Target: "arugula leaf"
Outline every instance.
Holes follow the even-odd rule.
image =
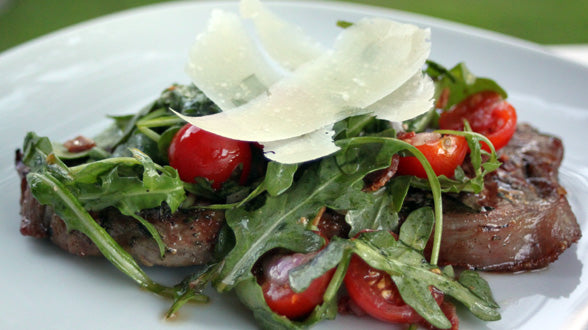
[[[135,218],[147,229],[158,245],[162,257],[165,252],[165,246],[159,234],[153,225],[141,217],[138,213],[142,210],[161,206],[162,202],[166,202],[172,212],[176,211],[185,198],[185,192],[176,170],[166,166],[161,168],[161,175],[152,160],[146,155],[137,150],[132,150],[134,157],[143,168],[142,177],[121,175],[128,163],[126,158],[113,158],[100,162],[94,162],[79,171],[82,175],[79,181],[71,187],[76,191],[77,198],[87,210],[100,210],[112,206],[117,207],[122,214]],[[90,173],[98,176],[91,177]],[[105,165],[103,169],[99,167]]]
[[[146,155],[137,150],[132,150],[134,158],[138,159],[143,167],[143,172],[142,181],[149,198],[147,198],[153,201],[146,201],[145,196],[133,196],[132,203],[126,201],[126,203],[135,205],[134,208],[138,211],[142,209],[152,208],[161,204],[161,200],[165,201],[170,208],[172,213],[176,211],[185,197],[185,192],[182,187],[178,172],[173,168],[169,166],[165,166],[161,167],[157,165]]]
[[[164,90],[158,100],[154,103],[153,108],[160,109],[160,108],[167,109],[171,108],[188,116],[200,116],[212,114],[220,112],[220,108],[213,103],[204,93],[193,84],[185,85],[173,84],[173,85]]]
[[[431,127],[438,127],[439,114],[435,108],[434,108],[412,119],[402,122],[406,132],[422,132],[426,130]]]
[[[76,190],[77,197],[88,210],[99,210],[111,206],[115,206],[121,209],[137,212],[141,210],[160,206],[163,201],[167,202],[173,212],[177,209],[186,196],[176,172],[165,167],[161,174],[149,167],[149,162],[143,163],[143,181],[137,176],[124,175],[125,168],[121,168],[125,163],[126,158],[116,158],[112,160],[123,160],[104,173],[98,176],[94,182],[77,182],[72,188]],[[137,156],[139,153],[134,151]]]
[[[176,133],[180,130],[181,126],[177,125],[169,127],[162,133],[157,141],[157,146],[160,154],[162,158],[165,163],[169,163],[168,155],[168,151],[172,141]]]
[[[117,158],[120,157],[132,157],[131,149],[136,149],[146,154],[153,159],[158,163],[163,163],[164,157],[160,154],[157,142],[142,132],[138,131],[134,131],[127,140],[119,144],[114,150],[111,157]]]
[[[218,264],[210,264],[204,267],[203,267],[183,280],[177,285],[175,287],[177,293],[172,304],[168,310],[165,317],[168,319],[173,317],[180,308],[187,302],[194,301],[201,303],[205,303],[209,301],[209,299],[203,292],[213,276],[215,276],[218,268]]]
[[[433,286],[459,301],[477,317],[487,321],[500,319],[500,315],[496,304],[478,296],[478,292],[485,292],[485,290],[472,289],[447,276],[436,267],[426,262],[421,255],[411,248],[396,240],[387,232],[381,231],[361,234],[354,242],[354,252],[372,267],[385,271],[395,278],[410,279],[409,287],[403,288],[401,294],[405,302],[409,303],[416,311],[430,311],[436,309],[432,305],[436,302],[420,297],[412,297],[411,291],[420,292],[426,287]],[[442,316],[434,312],[429,320],[429,315],[420,314],[435,326],[444,327],[446,323],[438,323]],[[405,280],[401,285],[407,284]]]
[[[424,164],[433,185],[437,178],[422,154],[410,144],[393,138],[381,137],[358,137],[337,141],[343,149],[334,156],[326,158],[306,169],[298,181],[284,194],[277,196],[267,196],[264,206],[252,211],[247,211],[240,208],[228,210],[226,214],[227,223],[235,233],[236,245],[226,257],[224,266],[215,285],[220,292],[233,288],[238,282],[251,277],[251,267],[261,255],[274,248],[283,248],[298,252],[309,252],[318,248],[316,235],[309,233],[301,219],[312,219],[321,207],[325,206],[335,210],[356,210],[372,206],[373,195],[362,191],[363,185],[362,179],[366,174],[389,166],[392,156],[401,150],[411,150]],[[436,263],[442,223],[441,215],[440,192],[438,187],[431,190],[435,196],[435,220],[437,228],[431,262]]]
[[[126,210],[130,210],[134,213],[144,209],[158,207],[163,201],[168,204],[172,212],[176,211],[185,198],[185,192],[176,170],[168,166],[162,166],[155,164],[147,155],[136,149],[130,151],[134,158],[126,157],[109,158],[104,160],[89,163],[70,168],[69,171],[74,182],[69,184],[77,193],[79,199],[88,210],[99,210],[111,206],[117,206]],[[137,168],[143,170],[137,172]]]
[[[340,20],[338,20],[336,24],[339,27],[344,29],[349,27],[353,25],[354,23],[346,21]]]
[[[88,161],[99,160],[110,157],[110,153],[103,149],[97,146],[87,150],[80,152],[69,152],[65,146],[61,143],[52,143],[52,149],[56,156],[62,160],[77,160],[87,158]]]
[[[108,173],[117,168],[125,168],[128,170],[140,165],[140,163],[136,158],[130,157],[116,157],[114,158],[109,158],[98,161],[86,163],[80,165],[69,167],[69,172],[73,178],[75,177],[76,183],[93,183],[98,182],[100,177]]]
[[[197,292],[190,295],[183,294],[190,288],[187,284],[181,283],[174,287],[168,287],[155,282],[140,268],[131,255],[127,252],[94,220],[68,188],[61,182],[49,173],[38,173],[32,172],[27,175],[27,181],[30,185],[32,194],[41,204],[51,206],[56,213],[65,223],[68,231],[77,230],[89,237],[104,256],[108,260],[123,273],[127,275],[141,287],[159,295],[172,298],[183,303],[189,301],[206,302],[207,298]]]
[[[367,202],[368,207],[346,211],[345,220],[352,227],[349,234],[351,237],[364,230],[368,229],[379,230],[396,231],[398,226],[398,211],[394,209],[393,195],[394,191],[389,189],[380,189],[372,194],[371,201]]]
[[[499,308],[499,306],[494,299],[489,285],[477,272],[470,270],[464,270],[459,276],[459,282],[466,287],[482,300],[489,305],[494,307]]]
[[[399,213],[402,208],[405,199],[408,193],[411,184],[414,177],[410,176],[402,176],[398,177],[395,177],[390,180],[387,185],[386,189],[390,192],[393,205],[393,210]]]
[[[447,329],[451,328],[451,323],[447,318],[437,303],[432,295],[428,284],[425,284],[418,279],[402,276],[391,276],[398,289],[401,296],[405,303],[409,305],[420,315],[432,325],[437,328],[443,329]]]
[[[268,193],[272,196],[277,196],[281,194],[290,188],[294,181],[294,176],[298,168],[298,164],[284,164],[272,161],[270,161],[267,166],[266,174],[264,179],[263,184]]]
[[[29,132],[25,137],[23,145],[23,163],[28,166],[31,172],[41,171],[49,167],[53,168],[55,173],[61,178],[65,178],[70,179],[69,171],[67,167],[58,157],[52,156],[53,152],[53,145],[47,137],[40,137],[33,132]]]
[[[110,116],[115,121],[113,125],[102,134],[98,135],[95,139],[98,145],[110,150],[113,150],[120,145],[128,140],[128,139],[136,129],[135,123],[142,117],[149,113],[153,107],[153,102],[140,110],[140,111],[133,115],[115,116]]]
[[[240,300],[253,311],[256,319],[263,328],[296,329],[307,327],[321,320],[334,318],[336,313],[336,293],[341,286],[352,254],[356,254],[373,267],[389,273],[398,288],[403,300],[434,326],[440,328],[450,328],[451,324],[439,307],[429,288],[433,286],[445,293],[452,296],[465,305],[476,316],[484,320],[497,320],[501,318],[497,310],[499,306],[494,302],[489,294],[487,283],[473,271],[467,271],[457,282],[453,277],[452,272],[441,272],[437,267],[426,262],[423,255],[395,238],[388,231],[364,232],[355,240],[343,239],[336,237],[308,263],[292,269],[289,274],[290,285],[294,291],[302,291],[309,286],[311,282],[332,268],[338,267],[324,295],[324,303],[320,305],[304,320],[293,321],[272,312],[266,304],[260,287],[255,278],[251,277],[238,283],[235,289]],[[411,237],[410,231],[404,230],[409,241],[415,241],[416,237]],[[420,234],[413,231],[418,238]]]
[[[69,168],[54,154],[52,145],[48,138],[42,138],[31,132],[25,140],[23,162],[30,167],[33,173],[42,173],[47,172],[53,177],[60,180],[66,189],[70,190],[85,210],[99,210],[112,206],[117,207],[122,214],[135,218],[148,230],[158,245],[162,257],[165,252],[165,245],[155,227],[138,214],[141,210],[160,206],[163,202],[167,203],[172,212],[176,211],[185,198],[185,192],[176,170],[168,166],[162,167],[156,164],[146,155],[137,150],[131,151],[134,157],[110,158],[99,161],[92,162]],[[138,172],[135,168],[142,168],[142,172]]]
[[[117,244],[103,228],[99,226],[70,191],[65,186],[49,173],[33,173],[26,175],[34,197],[42,204],[51,206],[56,213],[63,219],[66,224],[68,231],[77,230],[83,233],[91,239],[105,257],[120,270],[136,281],[140,286],[155,292],[160,292],[167,289],[166,288],[154,282],[141,270],[132,257]]]
[[[165,136],[165,140],[160,143],[161,136],[166,130],[180,127],[184,122],[172,113],[169,109],[191,116],[199,116],[217,113],[221,110],[209,99],[205,96],[203,92],[193,85],[179,85],[175,84],[164,90],[158,99],[144,107],[135,114],[130,115],[108,116],[115,121],[103,132],[97,135],[94,139],[98,147],[110,151],[116,150],[114,156],[129,156],[128,149],[133,148],[140,149],[158,162],[167,162],[167,149],[163,150],[166,142],[171,140],[170,133]]]
[[[399,238],[403,243],[416,250],[422,252],[425,248],[430,238],[434,224],[434,213],[430,207],[423,207],[418,209],[417,209],[410,213],[400,229]]]
[[[338,266],[348,250],[353,246],[350,240],[342,239],[337,237],[333,237],[333,240],[310,261],[307,263],[292,269],[289,273],[289,284],[294,292],[301,292],[307,289],[310,285],[312,281],[326,273],[328,271]]]
[[[449,93],[446,104],[443,105],[443,109],[448,109],[468,96],[477,92],[488,90],[495,91],[502,95],[505,99],[508,93],[493,80],[486,78],[480,78],[471,73],[464,63],[460,63],[451,69],[447,69],[439,64],[432,61],[427,61],[427,67],[425,71],[435,82],[436,86],[436,92],[435,99],[439,100],[442,94],[446,89]]]
[[[126,125],[135,115],[125,115],[123,116],[108,116],[108,118],[113,119],[115,123],[112,123],[104,130],[92,138],[98,147],[111,152],[123,137],[123,133]]]
[[[352,159],[352,161],[343,164],[341,168],[345,171],[353,170],[354,162],[356,163],[360,160],[369,158],[369,154],[358,152],[356,148],[360,146],[372,144],[379,144],[382,150],[371,157],[375,158],[373,162],[378,163],[388,159],[388,165],[392,155],[404,150],[413,154],[419,161],[422,165],[427,175],[428,182],[425,181],[433,196],[434,211],[435,219],[435,228],[431,253],[431,264],[437,263],[441,240],[443,224],[442,213],[441,187],[437,176],[424,155],[415,147],[404,141],[385,136],[365,136],[336,141],[343,149],[334,157]],[[402,197],[402,194],[398,196]]]
[[[267,305],[261,289],[255,278],[251,278],[242,281],[235,287],[235,291],[242,303],[252,310],[256,319],[261,327],[267,329],[305,329],[325,319],[335,319],[337,312],[337,294],[345,276],[351,255],[352,242],[348,240],[334,238],[326,248],[317,254],[310,264],[302,265],[290,271],[290,284],[293,289],[302,290],[302,287],[308,286],[313,279],[320,276],[325,272],[337,266],[337,268],[323,296],[323,303],[315,307],[312,313],[303,320],[294,321],[274,313]]]
[[[324,250],[315,257],[315,263],[325,266],[324,271],[331,269],[330,264],[335,265],[339,259],[338,265],[328,286],[323,296],[323,303],[316,307],[313,311],[302,323],[305,326],[310,326],[325,319],[330,320],[335,318],[338,311],[337,294],[343,282],[349,263],[352,254],[350,241],[341,239],[335,237],[331,243],[336,247],[324,252]],[[306,278],[313,273],[317,276],[316,272],[310,270],[310,274],[304,271],[310,268],[304,266],[291,270],[290,275],[290,284],[293,288],[297,286],[297,283],[301,283],[308,282],[308,279],[304,280],[299,279]],[[325,262],[319,259],[331,259]]]
[[[213,189],[211,183],[204,178],[196,178],[194,183],[184,183],[184,188],[194,195],[218,203],[204,206],[198,204],[197,208],[216,209],[232,209],[246,206],[250,207],[252,201],[261,196],[266,192],[272,196],[276,196],[289,189],[294,180],[294,176],[298,168],[298,164],[283,164],[271,161],[267,165],[266,172],[264,179],[260,182],[251,184],[250,186],[242,186],[233,181],[228,181],[222,186],[220,190]],[[185,204],[184,207],[192,207]]]
[[[379,153],[373,154],[371,148],[364,150],[358,145],[359,149],[353,149],[364,156],[358,158],[352,153],[351,157],[328,157],[308,167],[287,192],[277,196],[267,196],[265,203],[262,207],[249,212],[240,208],[228,210],[226,214],[227,224],[233,229],[236,239],[236,247],[225,257],[225,264],[216,285],[218,290],[223,291],[230,289],[239,282],[252,276],[250,271],[252,266],[259,257],[269,250],[279,247],[298,252],[310,252],[319,248],[321,239],[313,233],[307,230],[301,219],[312,219],[323,206],[338,210],[351,210],[365,207],[370,200],[369,194],[363,192],[363,177],[368,173],[389,166],[392,154],[385,156]],[[347,145],[346,149],[352,146],[352,141],[340,142]],[[382,152],[387,153],[396,151],[382,148]],[[348,171],[342,171],[345,166]],[[353,173],[348,170],[353,167]]]

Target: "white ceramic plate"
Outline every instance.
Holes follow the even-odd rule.
[[[0,328],[86,329],[133,328],[152,329],[255,328],[252,317],[232,296],[220,297],[213,295],[213,302],[205,306],[185,306],[175,321],[163,321],[162,317],[170,302],[137,288],[135,284],[103,260],[73,257],[45,242],[19,235],[19,181],[13,167],[13,156],[27,131],[34,131],[57,140],[65,140],[81,133],[91,136],[108,123],[104,114],[132,113],[154,98],[171,82],[189,82],[183,71],[188,48],[196,34],[203,29],[211,9],[215,7],[236,10],[236,3],[203,1],[170,3],[137,9],[87,22],[41,38],[0,54],[0,97],[1,165],[0,188],[2,192],[0,232]],[[433,51],[432,59],[449,66],[465,60],[474,73],[494,78],[508,90],[521,119],[562,137],[566,147],[566,157],[561,170],[561,179],[583,230],[588,233],[588,155],[585,141],[588,137],[588,69],[560,59],[531,44],[499,35],[421,16],[388,10],[333,2],[309,2],[271,2],[278,13],[296,22],[328,45],[339,30],[334,26],[337,20],[353,21],[365,16],[384,16],[432,28]],[[502,307],[503,320],[491,323],[479,322],[466,312],[462,312],[462,329],[578,329],[588,327],[588,267],[581,261],[587,258],[588,240],[583,239],[546,270],[514,275],[486,274]],[[389,328],[388,324],[350,317],[338,317],[336,321],[322,323],[316,328]],[[185,270],[165,270],[156,268],[148,271],[156,278],[171,284],[180,279]]]

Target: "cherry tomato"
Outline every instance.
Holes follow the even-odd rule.
[[[385,272],[372,268],[357,255],[353,255],[350,262],[344,281],[348,293],[352,301],[366,313],[375,318],[383,321],[395,323],[422,323],[426,322],[415,310],[404,302],[399,293],[398,289],[392,280],[391,276]],[[443,302],[443,294],[434,288],[431,292],[439,305]]]
[[[441,113],[439,120],[440,129],[463,130],[464,126],[464,119],[468,121],[473,131],[485,135],[492,143],[497,150],[505,146],[509,141],[513,135],[516,129],[517,117],[516,111],[512,105],[503,99],[501,95],[496,92],[490,91],[483,91],[471,95],[449,110]],[[489,152],[489,148],[484,142],[482,148]]]
[[[409,133],[399,134],[399,138],[411,144],[424,154],[432,167],[436,175],[444,175],[448,177],[453,177],[455,169],[462,164],[469,149],[465,137],[450,135],[442,136],[437,133]],[[419,161],[415,156],[400,157],[397,173],[400,175],[413,175],[422,178],[427,178],[426,173],[423,167]]]
[[[190,124],[185,124],[176,134],[173,138],[168,151],[169,162],[172,167],[178,170],[180,178],[186,182],[194,182],[195,177],[202,177],[212,181],[212,188],[217,189],[232,176],[235,170],[241,165],[240,183],[244,184],[249,174],[251,163],[251,151],[249,143],[225,138],[203,130]]]
[[[295,253],[287,255],[275,255],[265,262],[262,282],[261,286],[265,300],[271,310],[278,314],[294,319],[302,317],[310,313],[315,307],[323,302],[323,296],[327,288],[335,270],[334,268],[312,281],[309,287],[302,292],[297,293],[292,290],[289,284],[289,271],[298,266],[306,263],[318,253],[301,254],[303,253]]]

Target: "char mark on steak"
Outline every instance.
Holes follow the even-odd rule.
[[[498,170],[485,178],[485,190],[479,194],[461,194],[452,198],[444,195],[443,236],[438,263],[489,271],[506,271],[510,272],[543,268],[557,259],[560,254],[581,237],[581,231],[567,200],[565,191],[558,181],[558,170],[563,157],[563,146],[561,140],[555,137],[540,133],[530,125],[520,124],[510,143],[499,151],[499,156],[503,164]]]

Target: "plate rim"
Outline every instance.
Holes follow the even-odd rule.
[[[357,4],[344,3],[346,6],[339,6],[333,2],[321,1],[314,2],[305,0],[297,2],[291,1],[276,1],[268,3],[270,4],[288,4],[286,5],[308,4],[312,7],[318,5],[331,10],[335,4],[337,10],[349,10],[358,13],[354,8],[360,8],[359,14],[364,10],[385,10],[385,13],[391,13],[398,15],[406,16],[408,19],[417,18],[418,23],[422,22],[420,18],[428,23],[429,20],[438,21],[435,27],[452,30],[452,26],[456,26],[454,31],[462,34],[466,34],[485,39],[491,39],[495,42],[505,44],[505,39],[512,40],[513,44],[506,42],[509,46],[519,48],[524,48],[534,52],[539,52],[545,55],[552,56],[566,62],[576,64],[576,63],[566,60],[547,52],[540,46],[522,39],[523,44],[528,44],[528,48],[522,47],[518,38],[508,36],[498,33],[453,22],[422,15],[380,7]],[[148,5],[102,16],[88,21],[78,23],[73,25],[50,33],[10,49],[10,53],[19,51],[23,48],[27,48],[32,44],[42,43],[47,42],[60,35],[70,33],[81,28],[90,28],[95,25],[113,19],[117,19],[117,16],[125,17],[130,14],[140,14],[144,11],[156,10],[160,7],[168,7],[180,6],[188,4],[195,5],[204,5],[235,4],[235,1],[202,1],[193,3],[183,2],[170,2]],[[6,52],[0,53],[0,65],[5,58]],[[470,31],[481,30],[480,36]],[[496,35],[496,39],[489,38],[488,34],[492,35]]]

